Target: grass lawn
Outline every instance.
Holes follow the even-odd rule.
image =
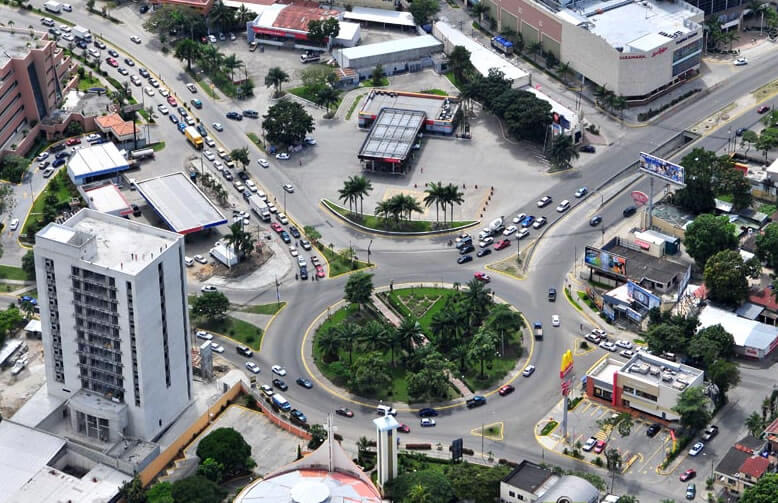
[[[769,204],[761,204],[758,209],[758,211],[764,213],[769,216],[770,216],[778,210],[776,206],[777,205]]]
[[[327,247],[322,245],[318,249],[326,258],[329,264],[329,277],[334,277],[347,272],[354,271],[368,267],[368,263],[357,260],[353,260],[353,267],[352,265],[352,261],[344,257]]]
[[[436,89],[428,89],[420,91],[421,93],[428,94],[432,94],[442,96],[447,96],[450,94],[445,91],[440,89],[434,88]]]
[[[346,121],[350,119],[358,104],[364,95],[360,94],[354,99],[345,117]]]
[[[274,315],[283,308],[286,304],[286,302],[279,303],[274,303],[259,305],[253,305],[242,308],[241,311],[255,314],[270,315]]]
[[[377,84],[374,84],[372,79],[367,79],[361,82],[360,83],[360,87],[384,87],[389,85],[389,79],[386,77],[382,77],[381,81],[376,85]]]
[[[454,76],[453,72],[447,72],[445,75],[448,80],[459,90],[461,91],[464,85],[464,83],[458,81],[458,79]]]
[[[67,169],[60,169],[56,175],[51,180],[58,180],[58,188],[55,193],[57,197],[58,204],[68,202],[71,198],[76,197],[80,199],[80,196],[77,191],[71,192],[71,183],[67,177]],[[50,191],[51,183],[49,182],[45,189],[41,192],[35,200],[21,231],[20,235],[25,235],[31,222],[38,219],[38,217],[43,211],[46,197]]]
[[[87,73],[82,79],[79,79],[78,86],[78,90],[85,91],[91,88],[98,87],[104,87],[100,80],[93,75],[91,79]]]
[[[316,97],[314,93],[313,93],[311,89],[305,86],[301,86],[299,87],[293,88],[286,90],[290,93],[294,95],[315,103]]]
[[[474,224],[474,221],[459,221],[449,222],[445,224],[441,222],[419,220],[395,223],[369,214],[359,215],[326,199],[322,201],[326,206],[342,216],[370,229],[382,230],[398,232],[428,232],[436,230],[442,230]]]
[[[167,144],[163,141],[159,141],[161,142],[156,142],[151,145],[151,148],[156,152],[158,152],[164,149],[166,145]]]
[[[4,265],[0,265],[0,279],[19,280],[25,281],[28,279],[26,274],[21,268],[17,267],[10,266]],[[18,285],[11,285],[12,291],[17,289],[21,287]]]
[[[249,133],[246,133],[249,138],[258,148],[264,152],[266,151],[262,143],[262,141],[260,137],[256,134],[252,132],[247,132]]]
[[[545,425],[541,431],[540,436],[545,436],[549,434],[558,424],[558,422],[553,420],[551,420]]]
[[[226,315],[225,319],[214,321],[209,321],[197,319],[194,325],[198,328],[211,331],[228,336],[250,347],[255,350],[259,350],[263,335],[262,329],[254,325]]]
[[[716,199],[718,199],[725,202],[732,203],[733,203],[735,197],[731,194],[721,194],[716,196]]]

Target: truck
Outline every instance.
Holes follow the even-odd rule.
[[[256,195],[252,195],[249,199],[249,204],[251,209],[259,216],[262,221],[266,222],[270,222],[271,218],[271,214],[268,206],[266,202]]]
[[[223,264],[228,267],[238,264],[239,258],[232,246],[228,246],[222,243],[217,243],[214,247],[210,249],[210,255]]]
[[[498,217],[490,222],[488,229],[494,235],[499,233],[504,230],[504,220],[502,217]]]
[[[44,9],[47,11],[54,13],[60,13],[62,10],[62,4],[58,2],[51,0],[50,0],[44,3]]]
[[[155,153],[153,148],[148,148],[146,149],[142,149],[134,150],[129,153],[129,158],[134,160],[138,160],[146,158],[153,157]]]
[[[203,148],[203,138],[196,128],[193,126],[187,126],[184,131],[185,135],[187,139],[195,148],[199,150]]]
[[[533,326],[534,330],[534,336],[536,340],[542,340],[543,336],[543,330],[542,323],[540,322],[535,322]]]
[[[88,29],[78,25],[72,28],[72,33],[74,37],[78,40],[82,40],[88,43],[91,43],[92,37],[91,33]]]
[[[485,405],[487,401],[485,397],[480,395],[476,395],[466,401],[467,408],[474,408]]]
[[[274,393],[274,394],[271,398],[274,406],[284,411],[290,411],[291,407],[290,403],[284,397],[278,393]]]
[[[512,42],[500,36],[496,36],[491,39],[491,46],[500,52],[504,54],[509,55],[513,54],[514,50],[514,46]]]

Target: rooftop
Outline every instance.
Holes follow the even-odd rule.
[[[602,364],[595,367],[590,375],[592,378],[611,384],[613,383],[613,376],[621,370],[624,366],[624,362],[610,357],[608,357]]]
[[[501,481],[505,483],[517,488],[534,494],[538,489],[548,485],[547,483],[557,481],[558,477],[554,476],[552,471],[528,460],[523,460],[516,468]]]
[[[136,186],[138,191],[170,229],[180,234],[185,234],[224,224],[228,221],[221,212],[189,179],[184,173],[178,172],[137,182]]]
[[[355,6],[351,10],[344,13],[344,20],[351,20],[379,23],[402,26],[414,27],[415,25],[412,14],[409,12]]]
[[[753,290],[750,292],[748,300],[752,303],[762,306],[771,311],[778,313],[778,301],[775,295],[775,291],[769,288],[764,288],[757,290]]]
[[[4,27],[0,27],[0,46],[3,50],[0,53],[0,68],[4,67],[11,59],[21,59],[25,58],[32,48],[39,48],[37,47],[28,47],[27,44],[34,40],[39,41],[45,38],[45,33],[32,30],[25,28],[18,28],[14,27],[8,28]],[[30,38],[30,33],[33,33],[34,37]]]
[[[778,327],[772,326],[756,321],[740,317],[734,313],[708,304],[700,311],[698,318],[700,323],[698,331],[710,326],[720,325],[733,336],[736,346],[747,348],[753,348],[758,350],[767,351],[778,337]]]
[[[455,115],[458,107],[459,100],[455,98],[451,98],[437,95],[405,92],[389,90],[373,90],[369,94],[360,111],[360,116],[366,115],[371,117],[375,117],[384,109],[392,109],[413,110],[423,112],[427,118],[437,118],[441,113],[446,102],[450,103],[449,108],[449,112],[452,116]]]
[[[307,33],[307,27],[310,20],[324,20],[333,17],[338,17],[339,11],[323,9],[316,7],[292,4],[284,4],[276,3],[262,8],[259,14],[254,21],[255,27],[270,28],[277,28]]]
[[[421,111],[390,108],[382,108],[362,146],[358,157],[374,157],[385,159],[402,160],[406,159],[426,118],[426,114]]]
[[[765,473],[768,468],[770,463],[767,459],[760,456],[752,456],[745,460],[739,470],[742,473],[756,479],[760,478]]]
[[[90,208],[105,213],[117,214],[121,216],[130,214],[132,210],[129,204],[117,186],[113,182],[102,186],[93,188],[85,191],[85,196]]]
[[[566,14],[557,16],[582,27],[603,38],[614,48],[623,48],[623,53],[636,52],[649,52],[674,39],[678,39],[700,30],[701,26],[691,20],[696,18],[702,22],[702,11],[684,2],[658,2],[651,0],[625,0],[614,3],[603,0],[585,0],[575,4],[574,10],[562,10]]]
[[[416,36],[357,46],[337,50],[350,60],[352,60],[385,54],[396,53],[415,49],[436,48],[441,52],[443,48],[443,44],[431,35],[424,35],[420,36]]]
[[[11,495],[15,493],[66,446],[66,441],[50,434],[17,424],[9,420],[3,420],[0,424],[0,452],[4,453],[0,458],[0,485],[3,489],[0,493],[0,503],[12,502]]]
[[[667,284],[671,282],[674,277],[679,276],[679,278],[685,274],[689,265],[684,265],[662,258],[658,258],[617,244],[607,248],[607,251],[623,257],[627,259],[626,266],[626,275],[636,283],[641,284],[643,280],[647,279],[656,282]]]
[[[68,173],[73,180],[101,175],[123,170],[129,167],[128,162],[113,143],[108,142],[100,144],[88,146],[78,149],[68,162]]]
[[[751,454],[740,449],[733,445],[727,452],[715,468],[715,471],[721,474],[732,476],[734,476],[738,473],[740,468],[743,464],[751,455]]]
[[[618,372],[651,385],[675,389],[677,391],[684,391],[688,386],[701,385],[703,380],[703,371],[686,365],[670,361],[639,350],[631,359],[622,366]]]
[[[577,113],[551,98],[547,95],[532,86],[528,86],[525,90],[533,94],[538,98],[549,103],[552,108],[552,112],[560,116],[560,123],[565,130],[569,130],[576,129],[579,122]]]
[[[8,499],[8,503],[25,503],[33,501],[37,503],[58,503],[67,501],[112,502],[123,483],[132,477],[102,464],[97,464],[80,478],[53,468],[44,466],[14,494]]]

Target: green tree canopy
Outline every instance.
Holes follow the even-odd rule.
[[[449,362],[441,355],[436,352],[432,352],[424,361],[424,365],[419,371],[409,375],[407,379],[408,391],[411,398],[417,401],[429,402],[442,401],[448,399],[449,382],[448,373],[450,366]]]
[[[174,58],[187,62],[187,69],[191,71],[191,67],[192,61],[197,59],[200,54],[201,44],[188,38],[183,38],[175,46]]]
[[[29,280],[36,280],[36,273],[34,259],[34,251],[32,250],[28,250],[22,258],[22,268],[26,275]]]
[[[270,107],[267,112],[263,117],[262,127],[266,132],[266,137],[272,144],[280,146],[288,146],[300,144],[308,134],[312,132],[315,128],[313,119],[299,103],[284,100]]]
[[[219,292],[207,292],[196,297],[192,303],[192,315],[204,317],[209,320],[216,320],[224,318],[229,308],[229,301],[223,293]]]
[[[440,11],[440,7],[439,0],[414,0],[410,5],[409,10],[413,16],[416,24],[421,25],[426,24],[431,21],[434,16]]]
[[[269,69],[264,81],[266,87],[273,87],[275,91],[274,96],[278,97],[281,93],[281,88],[282,84],[289,81],[289,74],[279,67],[276,66]]]
[[[707,379],[717,386],[721,394],[721,399],[723,399],[729,389],[737,385],[740,381],[740,376],[738,367],[735,363],[721,359],[714,361],[707,369],[706,372]]]
[[[360,307],[365,304],[368,303],[373,292],[372,274],[361,272],[352,273],[347,282],[344,289],[344,297],[348,302],[358,304]]]
[[[457,463],[446,467],[444,472],[452,487],[458,501],[473,501],[477,503],[494,503],[495,495],[499,493],[500,481],[510,472],[510,468],[500,465],[488,467],[467,463]]]
[[[778,499],[778,474],[766,474],[752,487],[745,490],[741,499],[740,498],[740,503],[775,503]]]
[[[309,432],[312,437],[308,444],[308,448],[312,450],[316,449],[323,444],[327,437],[327,432],[323,425],[315,424],[311,426]]]
[[[736,250],[725,250],[717,253],[708,259],[704,271],[705,284],[711,300],[732,305],[737,305],[748,297],[748,273],[745,262]]]
[[[199,475],[191,476],[177,481],[172,484],[171,491],[175,503],[220,503],[228,493],[213,482]]]
[[[686,353],[693,358],[701,363],[706,370],[718,359],[722,358],[727,359],[734,355],[734,337],[720,325],[717,324],[700,330],[690,339]]]
[[[454,500],[455,496],[452,486],[445,475],[439,471],[427,469],[414,472],[408,471],[401,474],[387,485],[391,498],[396,501],[404,501],[413,487],[420,485],[426,489],[428,496],[425,503],[449,503]]]
[[[202,461],[198,467],[197,474],[202,476],[218,484],[222,481],[224,470],[224,465],[211,458],[208,458]]]
[[[687,226],[684,243],[688,253],[695,261],[698,267],[703,268],[710,257],[723,250],[736,250],[738,243],[735,233],[735,225],[730,223],[725,216],[717,217],[711,214],[703,214],[698,216]]]
[[[23,157],[10,153],[0,157],[0,178],[16,183],[20,183],[27,168],[30,162]]]
[[[557,170],[561,170],[568,169],[572,167],[571,161],[578,158],[580,154],[574,144],[572,138],[568,135],[562,134],[557,136],[552,140],[550,148],[547,155],[552,167]]]
[[[126,499],[127,503],[146,503],[146,495],[141,482],[138,476],[134,476],[131,480],[127,481],[120,487],[119,491],[120,495]]]
[[[373,352],[356,360],[352,366],[353,375],[350,384],[353,389],[358,393],[369,394],[374,394],[380,391],[388,389],[391,384],[392,379],[388,372],[387,366],[380,353]]]
[[[708,399],[699,385],[685,389],[679,396],[676,405],[671,409],[680,415],[680,422],[682,426],[693,432],[700,431],[707,425],[711,418],[711,413],[708,407]]]
[[[681,164],[685,169],[685,187],[677,191],[674,196],[677,203],[696,214],[710,212],[715,208],[715,196],[712,178],[713,166],[719,161],[715,153],[701,148],[696,148],[682,159]]]
[[[243,473],[253,464],[251,457],[251,448],[248,443],[244,440],[241,434],[232,428],[217,428],[201,440],[197,448],[197,456],[202,460],[210,458],[224,466],[224,475],[228,477]]]
[[[471,61],[471,53],[463,46],[457,45],[451,52],[448,57],[448,64],[458,82],[468,82],[473,72],[473,67]]]
[[[158,482],[146,490],[146,497],[147,503],[175,503],[172,494],[172,484],[169,482]]]
[[[769,268],[773,269],[773,271],[778,272],[778,223],[772,222],[766,226],[756,238],[756,254],[758,258],[766,263]]]

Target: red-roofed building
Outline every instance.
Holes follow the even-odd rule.
[[[287,47],[291,45],[295,48],[316,51],[325,51],[333,45],[347,47],[352,47],[358,43],[360,38],[360,28],[358,23],[343,22],[341,19],[342,13],[336,10],[318,8],[318,4],[308,2],[302,3],[296,2],[288,4],[276,3],[269,5],[256,5],[252,10],[260,14],[247,26],[247,38],[249,42],[257,42],[261,44]],[[310,21],[322,21],[331,18],[339,19],[340,31],[338,36],[331,40],[326,40],[325,45],[314,44],[308,40],[308,25]]]
[[[752,290],[749,295],[748,301],[764,308],[764,309],[756,320],[763,323],[775,326],[778,326],[778,302],[776,298],[774,290],[768,288],[764,288],[760,290]]]
[[[767,440],[771,443],[772,451],[774,452],[778,452],[778,418],[765,428],[765,433]]]
[[[163,5],[165,4],[183,7],[190,7],[203,12],[205,14],[207,14],[213,6],[214,0],[149,0],[154,5]]]
[[[767,458],[759,456],[755,456],[747,459],[745,461],[740,467],[739,472],[745,483],[748,482],[755,484],[766,472],[770,464]]]
[[[729,494],[734,496],[742,494],[744,490],[755,485],[766,473],[774,471],[778,461],[775,456],[763,457],[761,453],[765,444],[764,440],[748,436],[739,441],[727,451],[718,464],[714,472],[715,483],[722,486]]]
[[[145,137],[140,130],[136,131],[133,122],[124,120],[116,113],[95,118],[95,123],[100,131],[107,134],[111,134],[116,142],[121,144],[133,140],[137,133],[139,143],[141,140],[145,141]]]

